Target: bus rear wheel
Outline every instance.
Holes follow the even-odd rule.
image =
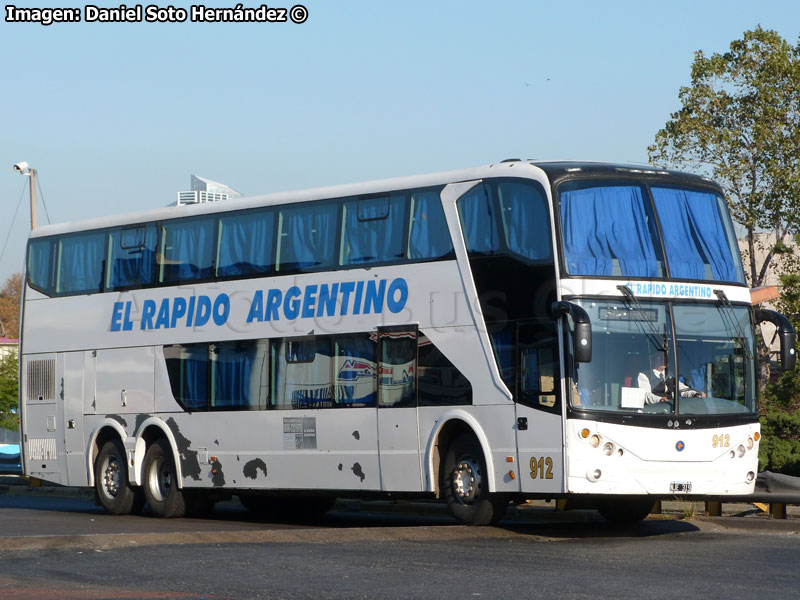
[[[498,523],[505,514],[509,500],[508,496],[490,493],[486,462],[480,445],[474,436],[466,434],[458,437],[451,443],[445,458],[441,485],[449,508],[456,519],[462,523],[470,525],[489,525]]]
[[[612,496],[598,500],[597,508],[601,515],[608,521],[613,523],[628,524],[639,522],[646,518],[650,513],[654,504],[654,499],[646,496],[636,497],[619,497]]]
[[[115,515],[121,515],[139,512],[143,506],[145,501],[141,488],[135,488],[129,484],[127,466],[124,449],[119,440],[112,440],[105,443],[102,447],[95,462],[95,487],[99,501],[106,511]]]
[[[154,442],[147,450],[144,460],[144,469],[143,486],[148,505],[154,515],[163,518],[176,518],[183,517],[186,511],[186,505],[183,492],[178,486],[177,472],[171,449],[168,443],[163,438]]]

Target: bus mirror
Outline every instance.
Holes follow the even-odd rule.
[[[783,315],[775,311],[762,309],[756,310],[756,321],[760,323],[766,321],[773,323],[776,327],[780,342],[781,371],[785,371],[794,370],[796,363],[796,347],[795,349],[796,336],[794,328],[790,321]]]
[[[588,313],[581,307],[576,304],[565,301],[558,301],[553,303],[551,309],[552,317],[555,319],[561,318],[564,314],[569,314],[572,318],[574,325],[573,337],[574,355],[575,362],[591,363],[592,351],[592,335],[591,322]]]

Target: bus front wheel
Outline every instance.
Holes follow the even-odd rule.
[[[121,515],[139,512],[144,504],[144,496],[141,489],[132,487],[129,483],[124,448],[119,440],[112,440],[105,443],[102,447],[95,463],[95,488],[100,502],[106,511],[115,515]]]
[[[442,480],[442,487],[449,509],[457,520],[467,525],[483,525],[496,524],[505,514],[509,500],[506,495],[490,493],[486,462],[480,445],[474,435],[464,434],[455,439],[450,446],[445,457]]]
[[[144,470],[143,485],[147,502],[154,515],[163,518],[176,518],[183,517],[186,511],[186,505],[183,492],[178,486],[177,473],[170,445],[163,438],[154,442],[147,450],[144,460]]]

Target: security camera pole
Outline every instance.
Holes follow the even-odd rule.
[[[27,162],[21,162],[14,165],[14,170],[23,175],[30,177],[30,205],[31,231],[37,227],[36,196],[36,169],[29,167]]]

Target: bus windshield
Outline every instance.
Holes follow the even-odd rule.
[[[570,399],[573,407],[586,410],[643,413],[697,415],[751,413],[756,410],[752,325],[748,308],[706,304],[675,304],[642,302],[633,306],[623,301],[577,301],[589,313],[593,326],[593,357],[590,363],[576,364],[573,370]],[[677,338],[673,338],[673,322]]]

